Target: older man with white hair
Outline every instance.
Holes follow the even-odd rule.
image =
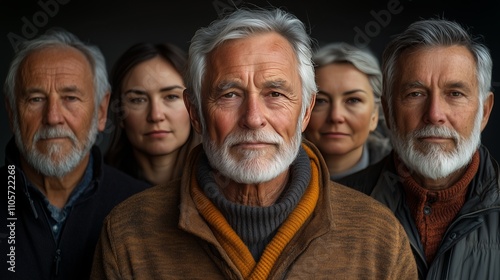
[[[396,215],[408,234],[418,267],[420,279],[500,279],[500,202],[499,167],[486,148],[480,144],[480,136],[488,121],[495,100],[490,89],[492,62],[488,49],[476,40],[458,23],[442,19],[430,19],[416,22],[389,43],[383,54],[383,106],[390,131],[394,152],[377,164],[339,181],[366,193],[387,205]]]
[[[7,144],[5,165],[1,170],[8,182],[8,194],[2,197],[2,221],[9,223],[10,227],[1,229],[2,237],[8,237],[0,242],[3,268],[0,272],[0,279],[88,279],[95,246],[103,219],[114,206],[129,196],[145,189],[147,185],[104,164],[98,147],[94,146],[98,133],[104,129],[109,98],[109,89],[104,58],[97,47],[84,44],[72,34],[62,30],[58,30],[24,43],[12,61],[5,83],[6,106],[14,138]]]
[[[304,24],[291,14],[279,9],[257,9],[239,9],[195,33],[190,46],[187,85],[184,97],[194,129],[203,136],[203,144],[192,150],[181,178],[166,185],[151,188],[118,205],[106,219],[96,251],[92,273],[92,279],[393,279],[417,279],[416,266],[404,230],[387,208],[365,195],[331,181],[326,165],[317,148],[302,138],[302,133],[308,123],[315,98],[316,89],[311,53],[311,39],[306,32]]]

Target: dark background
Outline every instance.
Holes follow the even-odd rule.
[[[500,4],[495,1],[473,0],[458,1],[402,0],[365,1],[280,1],[276,0],[262,1],[222,0],[190,1],[114,0],[109,1],[99,0],[36,0],[30,1],[8,0],[0,0],[0,80],[3,85],[9,64],[15,52],[16,44],[21,40],[28,39],[41,34],[54,27],[61,27],[75,34],[82,40],[99,46],[106,57],[108,70],[122,52],[134,43],[145,41],[154,43],[171,42],[187,50],[190,39],[198,28],[207,25],[223,12],[233,10],[237,7],[253,5],[281,7],[294,14],[305,23],[318,46],[335,41],[343,41],[360,46],[365,44],[380,58],[383,48],[393,35],[400,32],[409,24],[415,20],[432,17],[442,17],[460,22],[471,30],[473,34],[483,37],[483,41],[490,49],[494,61],[493,78],[493,87],[500,93]],[[495,145],[500,137],[495,125],[500,119],[500,105],[496,104],[488,125],[482,135],[482,141],[496,158],[500,158],[500,145]],[[4,158],[4,148],[11,135],[5,108],[2,104],[0,111],[0,163]],[[106,148],[110,133],[109,131],[102,134],[98,141],[101,147]]]

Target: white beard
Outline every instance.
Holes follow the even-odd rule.
[[[276,133],[272,132],[258,130],[254,131],[244,131],[228,135],[221,146],[217,146],[210,138],[206,131],[203,132],[203,146],[208,159],[212,167],[225,176],[237,182],[247,184],[255,184],[269,181],[275,178],[286,170],[294,161],[298,153],[302,140],[301,125],[298,125],[295,134],[292,138],[290,144],[286,143],[282,137]],[[241,159],[237,159],[229,152],[232,146],[239,143],[250,141],[255,141],[269,143],[273,143],[276,148],[276,153],[271,159],[261,151],[255,150],[241,150],[237,152],[240,154]]]
[[[98,120],[97,115],[92,119],[92,123],[84,143],[80,143],[75,134],[69,129],[65,129],[61,127],[42,127],[34,135],[31,147],[26,147],[22,140],[17,116],[14,120],[14,130],[16,144],[21,154],[30,165],[36,170],[46,176],[53,177],[62,177],[74,169],[88,153],[95,142],[98,132]],[[69,153],[63,155],[61,152],[62,147],[58,144],[53,144],[49,147],[47,153],[42,153],[36,149],[36,144],[41,138],[66,137],[70,138],[73,145]]]
[[[390,135],[393,147],[405,165],[411,170],[427,178],[435,180],[440,178],[444,178],[470,163],[473,155],[477,150],[480,144],[482,110],[479,110],[475,120],[474,125],[469,138],[462,137],[454,130],[447,127],[435,126],[430,125],[424,128],[405,135],[399,135],[395,129],[391,131]],[[444,151],[442,147],[438,144],[429,143],[424,146],[425,152],[415,149],[415,142],[417,138],[425,136],[433,136],[453,138],[456,144],[456,149],[450,152]],[[394,119],[390,118],[392,128],[396,128]]]

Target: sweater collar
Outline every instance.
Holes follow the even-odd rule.
[[[200,161],[197,172],[197,180],[204,193],[218,208],[231,226],[242,239],[252,253],[253,257],[258,260],[264,249],[266,244],[272,239],[276,230],[296,207],[311,179],[311,170],[308,156],[304,149],[300,149],[297,157],[290,167],[290,178],[284,191],[276,203],[268,207],[255,207],[243,205],[229,201],[225,198],[216,182],[207,158],[204,154],[200,157]]]
[[[456,199],[457,195],[466,197],[464,191],[477,173],[479,165],[479,153],[477,150],[471,160],[470,164],[466,168],[466,170],[462,178],[452,186],[446,189],[435,191],[426,189],[421,186],[415,181],[407,167],[403,164],[397,156],[394,156],[395,166],[402,166],[402,168],[395,169],[403,180],[403,184],[407,195],[416,198],[434,197],[437,201],[450,201]]]

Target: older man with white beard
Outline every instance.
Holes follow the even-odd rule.
[[[487,123],[494,103],[494,98],[490,89],[492,62],[488,49],[476,40],[456,22],[439,19],[417,21],[389,43],[383,54],[383,106],[391,133],[391,138],[394,152],[375,165],[345,178],[341,182],[370,195],[388,206],[400,221],[408,234],[418,266],[420,279],[500,279],[500,203],[499,168],[497,163],[480,143],[480,135]]]
[[[0,216],[10,227],[2,227],[0,245],[2,269],[0,273],[0,279],[88,279],[95,246],[104,218],[114,206],[129,196],[145,189],[147,185],[104,164],[98,147],[94,146],[98,133],[105,128],[109,91],[104,58],[97,47],[84,44],[69,32],[59,30],[24,43],[13,59],[5,83],[5,101],[14,138],[7,144],[5,165],[2,170],[8,189],[2,200],[2,209]]]
[[[327,167],[316,147],[302,139],[301,135],[309,120],[316,90],[309,37],[303,24],[294,16],[278,9],[239,9],[233,13],[196,32],[190,46],[187,85],[184,97],[194,128],[203,135],[203,144],[192,151],[181,178],[168,185],[150,188],[117,206],[106,219],[94,261],[91,279],[399,279],[417,279],[416,267],[404,230],[387,208],[365,195],[330,181]]]

